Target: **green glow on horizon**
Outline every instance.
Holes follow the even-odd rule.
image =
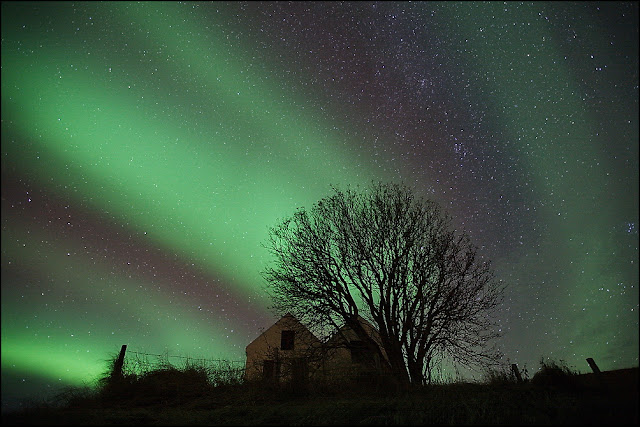
[[[34,371],[44,376],[76,383],[103,372],[105,368],[104,358],[126,343],[132,351],[150,351],[155,354],[164,349],[173,354],[205,355],[233,360],[241,359],[246,342],[241,330],[219,314],[212,318],[211,313],[199,312],[193,303],[179,293],[170,293],[135,277],[112,276],[101,262],[81,253],[68,256],[66,252],[78,246],[74,242],[31,231],[28,235],[20,229],[3,231],[2,240],[4,269],[8,271],[29,272],[20,285],[5,282],[2,291],[2,365],[26,371]],[[29,283],[33,275],[45,277],[52,284],[49,290],[37,289]],[[65,308],[58,307],[56,301],[66,301]],[[42,291],[42,302],[38,303],[38,294]],[[203,301],[201,306],[208,307],[208,303]]]
[[[40,342],[34,342],[21,336],[10,340],[5,339],[3,333],[2,342],[2,368],[18,371],[27,372],[31,375],[36,374],[54,380],[59,380],[76,385],[82,385],[88,382],[95,380],[103,374],[107,365],[99,360],[91,360],[81,354],[79,350],[74,351],[66,346],[53,345],[49,346]],[[96,353],[91,359],[96,359]],[[104,358],[104,354],[98,357]]]

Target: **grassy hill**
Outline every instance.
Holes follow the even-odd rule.
[[[450,425],[583,425],[625,425],[638,423],[638,368],[579,375],[552,363],[546,365],[531,379],[519,383],[506,372],[490,372],[483,383],[456,383],[421,386],[408,391],[394,392],[384,384],[346,382],[334,388],[311,383],[305,390],[290,385],[272,386],[244,383],[237,378],[214,375],[203,367],[188,366],[183,369],[167,366],[143,373],[122,375],[118,377],[106,376],[95,389],[71,389],[59,396],[57,402],[45,402],[13,413],[3,414],[2,423],[6,425],[343,425],[421,425],[429,424]]]

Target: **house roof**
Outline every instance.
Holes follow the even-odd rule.
[[[310,334],[319,341],[320,341],[305,325],[289,312],[284,315],[271,326],[264,331],[257,337],[247,345],[247,347],[264,336],[270,330],[275,327],[280,327],[283,322],[288,322],[292,321]],[[357,319],[364,327],[368,331],[373,331],[375,336],[378,334],[378,330],[368,321],[358,314]],[[326,341],[327,343],[341,338],[340,332],[352,329],[346,324],[344,325],[330,337]]]
[[[359,314],[357,317],[358,322],[364,327],[365,331],[369,332],[373,339],[378,341],[378,337],[375,335],[379,335],[379,332],[375,326],[374,326],[368,321],[361,316]],[[351,330],[351,327],[345,324],[339,328],[327,341],[327,343],[338,340],[342,339],[341,333]],[[370,333],[373,332],[373,334]]]

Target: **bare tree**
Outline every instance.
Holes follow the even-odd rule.
[[[470,367],[487,366],[495,359],[494,339],[499,337],[492,314],[502,299],[503,286],[495,280],[489,262],[481,261],[468,236],[453,229],[451,218],[433,201],[415,197],[410,189],[403,185],[375,183],[365,192],[333,188],[334,194],[319,201],[309,210],[300,207],[293,215],[270,229],[267,247],[275,258],[275,264],[263,272],[276,310],[290,312],[308,325],[337,326],[344,323],[355,331],[361,341],[374,352],[380,348],[363,329],[356,317],[361,316],[377,328],[389,367],[401,385],[429,383],[434,369],[444,357],[456,364]]]

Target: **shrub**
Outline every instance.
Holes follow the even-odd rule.
[[[541,358],[540,363],[540,369],[533,377],[531,381],[533,384],[537,385],[567,389],[572,389],[576,387],[576,382],[575,377],[577,373],[573,371],[561,360],[558,363],[550,359],[545,362],[544,358]]]
[[[115,373],[114,368],[117,355],[107,362],[107,370],[98,381],[97,395],[103,402],[129,406],[147,406],[156,404],[181,403],[193,401],[199,397],[210,396],[215,389],[220,392],[225,389],[242,387],[243,381],[243,369],[233,366],[232,362],[222,361],[215,362],[186,359],[182,367],[177,367],[170,363],[166,354],[159,357],[155,363],[150,363],[146,356],[141,358],[137,353],[132,353],[136,356],[125,358],[121,373]]]

